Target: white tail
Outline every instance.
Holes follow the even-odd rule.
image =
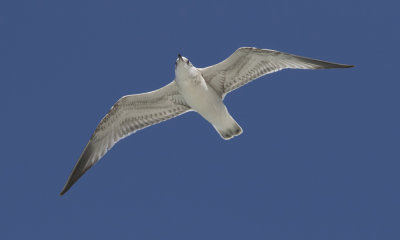
[[[220,135],[224,140],[228,140],[236,136],[240,135],[243,131],[242,129],[232,117],[231,119],[232,121],[227,125],[217,128],[219,127],[214,126]]]

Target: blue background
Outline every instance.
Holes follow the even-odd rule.
[[[1,100],[0,239],[320,239],[400,239],[399,147],[400,141],[399,86],[399,5],[392,1],[236,1],[146,1],[41,1],[0,1],[0,96]],[[244,130],[242,136],[224,142],[209,123],[193,112],[144,130],[120,142],[63,197],[58,195],[75,163],[100,119],[121,96],[155,90],[174,79],[174,63],[178,52],[187,57],[198,67],[210,66],[224,59],[242,45],[273,49],[323,60],[356,65],[354,69],[322,70],[316,71],[286,70],[263,77],[227,96],[224,101],[231,113]]]

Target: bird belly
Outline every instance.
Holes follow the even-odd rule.
[[[229,115],[228,111],[223,103],[221,98],[215,91],[212,87],[211,87],[202,79],[203,81],[195,83],[189,81],[184,84],[179,84],[181,93],[190,107],[197,112],[207,120],[214,125],[220,125]]]
[[[192,109],[200,114],[204,118],[211,123],[223,139],[227,140],[242,133],[242,129],[231,116],[228,111],[225,105],[223,104],[222,99],[211,86],[209,86],[204,80],[193,85],[193,82],[187,81],[182,84],[178,84],[180,91],[186,102]]]

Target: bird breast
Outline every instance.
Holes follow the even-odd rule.
[[[222,103],[222,101],[213,88],[209,86],[201,75],[202,74],[198,74],[195,78],[182,80],[183,79],[176,79],[180,92],[186,101],[189,106],[194,110],[200,113],[211,110],[209,107],[214,108]]]

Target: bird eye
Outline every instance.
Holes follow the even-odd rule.
[[[188,65],[189,63],[190,65],[190,61],[189,60],[186,61]]]

